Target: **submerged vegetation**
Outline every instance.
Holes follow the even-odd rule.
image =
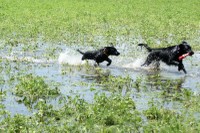
[[[172,72],[175,76],[167,77],[158,70],[151,71],[123,68],[120,61],[125,58],[129,61],[127,55],[131,58],[138,58],[137,49],[133,46],[140,42],[145,42],[159,47],[177,44],[183,40],[187,40],[195,50],[200,50],[200,20],[199,0],[187,1],[189,0],[177,0],[173,1],[159,0],[69,0],[36,0],[32,1],[18,0],[0,0],[0,64],[0,132],[85,132],[140,132],[144,133],[155,132],[200,132],[200,96],[199,71],[199,61],[195,61],[190,58],[191,67],[195,69],[190,75],[183,75]],[[57,59],[61,51],[68,47],[72,48],[73,52],[69,52],[67,57],[74,60],[78,59],[72,57],[78,46],[83,47],[86,49],[102,47],[111,42],[117,46],[121,46],[121,53],[120,57],[114,59],[111,67],[95,67],[89,63],[74,65],[67,64],[61,65],[57,63]],[[195,59],[199,59],[198,55]]]
[[[29,116],[18,114],[13,117],[6,111],[2,111],[0,114],[3,119],[0,123],[0,131],[15,132],[57,132],[55,131],[64,132],[130,132],[134,131],[141,132],[197,132],[200,130],[199,119],[195,117],[193,113],[197,111],[195,106],[190,106],[191,109],[188,113],[188,109],[183,110],[181,113],[177,110],[170,110],[163,107],[159,107],[159,103],[158,105],[151,104],[149,109],[142,112],[137,111],[135,104],[132,98],[128,95],[123,96],[119,94],[112,94],[108,96],[104,93],[102,94],[95,94],[93,103],[89,103],[83,99],[79,96],[71,97],[70,95],[68,98],[61,101],[62,105],[59,109],[55,109],[52,105],[47,104],[44,100],[40,100],[35,107],[38,111]],[[190,102],[194,102],[200,98],[193,96],[193,99],[190,99]],[[186,112],[188,115],[184,116]]]
[[[36,76],[34,76],[31,74],[28,75],[21,77],[19,81],[20,83],[17,85],[15,90],[14,93],[16,96],[20,97],[20,101],[19,99],[18,102],[22,102],[29,107],[32,107],[33,104],[38,101],[38,99],[46,100],[53,97],[54,98],[61,94],[57,88],[51,90],[47,84],[43,79],[43,78]]]
[[[154,74],[143,77],[141,76],[133,80],[130,76],[125,77],[119,76],[104,76],[104,73],[95,72],[99,75],[92,80],[92,86],[88,89],[94,93],[92,100],[87,101],[82,95],[76,94],[72,91],[64,95],[60,93],[61,89],[56,85],[57,88],[51,89],[50,83],[46,83],[45,77],[37,76],[32,74],[28,74],[20,77],[13,91],[13,95],[16,95],[18,104],[25,104],[31,113],[30,115],[25,115],[20,113],[13,115],[11,112],[7,111],[3,102],[6,95],[9,91],[1,91],[0,96],[1,96],[0,113],[1,118],[0,123],[0,131],[3,132],[196,132],[200,131],[200,122],[199,115],[200,107],[199,100],[199,95],[195,95],[191,90],[181,87],[182,80],[170,80],[164,79],[160,74]],[[138,107],[137,102],[135,102],[135,97],[142,98],[141,94],[148,96],[152,96],[144,110],[140,110]],[[99,68],[95,71],[104,71]],[[86,70],[90,66],[84,66]],[[174,107],[169,108],[170,103]],[[89,83],[84,85],[89,87]],[[57,99],[56,101],[52,101],[52,99]],[[81,86],[83,84],[76,84]],[[101,92],[96,90],[102,90]]]

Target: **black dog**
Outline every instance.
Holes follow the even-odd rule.
[[[183,70],[185,74],[187,73],[182,62],[182,59],[189,55],[190,56],[192,56],[194,53],[191,48],[191,47],[187,42],[183,41],[181,44],[164,48],[151,48],[146,44],[138,44],[138,46],[143,46],[148,50],[149,54],[145,62],[142,66],[147,66],[153,62],[153,61],[157,61],[159,67],[159,62],[160,60],[164,62],[168,65],[173,65],[178,66],[178,71]]]
[[[82,55],[83,53],[82,60],[88,59],[91,60],[95,60],[98,65],[100,65],[98,64],[104,61],[107,61],[108,62],[107,66],[109,66],[111,64],[112,60],[109,58],[108,57],[109,55],[113,55],[117,56],[121,54],[112,46],[110,47],[105,47],[101,49],[94,51],[89,51],[85,52],[85,53],[81,51],[78,49],[77,51],[81,53]]]

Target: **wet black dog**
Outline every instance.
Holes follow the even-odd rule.
[[[109,58],[107,58],[111,55],[113,55],[117,56],[121,54],[117,51],[117,49],[112,46],[108,47],[105,47],[101,49],[95,51],[91,51],[83,52],[79,50],[76,51],[80,52],[82,55],[83,53],[82,60],[87,60],[85,59],[91,60],[95,60],[98,65],[100,65],[98,64],[104,61],[107,61],[108,62],[107,66],[109,66],[111,64],[112,60]]]
[[[151,48],[146,44],[138,44],[138,46],[143,46],[148,50],[149,54],[145,62],[142,66],[146,66],[150,65],[153,61],[156,61],[158,66],[159,66],[159,61],[162,61],[168,65],[171,65],[178,66],[178,71],[183,70],[185,74],[187,73],[182,62],[182,59],[189,55],[190,56],[192,56],[194,53],[191,47],[187,42],[183,41],[181,44],[164,48]]]

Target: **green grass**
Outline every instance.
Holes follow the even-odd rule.
[[[45,101],[40,101],[36,104],[37,112],[33,115],[29,117],[22,115],[17,114],[13,117],[6,113],[7,112],[2,113],[2,117],[4,120],[0,122],[1,126],[0,127],[1,132],[5,131],[10,132],[56,132],[54,131],[63,132],[108,132],[131,131],[135,131],[139,130],[140,126],[142,125],[140,116],[138,111],[136,110],[134,101],[128,95],[123,97],[115,94],[108,97],[104,94],[98,95],[96,93],[93,103],[89,104],[84,100],[77,96],[73,98],[68,96],[67,102],[63,100],[63,107],[59,109],[54,109],[53,106],[46,104]]]
[[[71,97],[70,96],[66,99],[61,100],[62,107],[56,110],[51,104],[47,104],[44,100],[40,100],[34,107],[38,110],[30,116],[19,114],[12,116],[8,113],[2,105],[1,107],[0,116],[4,119],[0,121],[0,132],[55,132],[97,132],[101,133],[108,132],[146,132],[177,132],[177,133],[181,132],[185,133],[190,132],[200,132],[200,119],[193,114],[199,112],[199,96],[192,96],[189,101],[185,101],[184,106],[188,107],[180,113],[179,110],[170,110],[165,108],[161,106],[150,103],[150,108],[140,113],[136,108],[135,103],[132,99],[130,95],[123,96],[118,94],[111,94],[109,97],[104,94],[95,94],[93,103],[90,103],[87,102],[79,96]],[[144,120],[145,117],[148,120]]]
[[[170,110],[162,108],[160,109],[154,106],[152,106],[152,107],[145,111],[144,113],[148,120],[148,123],[145,127],[144,125],[145,132],[174,132],[178,133],[181,132],[185,133],[190,132],[199,132],[199,126],[198,121],[195,120],[194,116],[190,115],[186,117],[180,114]]]
[[[14,91],[15,95],[19,97],[21,99],[17,101],[20,103],[24,103],[24,105],[29,107],[30,108],[34,108],[34,106],[33,105],[38,102],[38,99],[46,100],[53,97],[54,98],[59,96],[60,94],[59,90],[57,88],[51,89],[48,85],[44,80],[42,77],[31,75],[33,74],[27,74],[29,75],[22,76],[19,83],[16,87]]]
[[[168,1],[164,0],[142,0],[138,1],[130,0],[120,0],[116,1],[112,0],[104,0],[100,1],[96,0],[70,0],[66,1],[62,0],[51,0],[53,1],[43,0],[28,1],[22,0],[1,0],[0,5],[0,39],[8,43],[27,42],[31,40],[35,40],[39,37],[41,37],[45,40],[50,41],[62,41],[72,45],[74,41],[82,43],[83,44],[86,35],[90,35],[87,38],[88,42],[95,43],[94,36],[104,36],[107,42],[116,41],[116,37],[124,35],[133,38],[141,35],[148,43],[155,43],[155,39],[159,40],[162,44],[167,45],[167,38],[170,36],[175,44],[183,40],[189,40],[199,49],[197,44],[199,39],[200,21],[200,9],[199,11],[200,0],[195,0],[191,1],[183,0]]]

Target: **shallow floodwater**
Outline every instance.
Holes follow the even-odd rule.
[[[100,69],[103,76],[107,76],[109,75],[125,77],[129,75],[134,82],[139,78],[142,79],[142,84],[147,87],[147,91],[141,91],[132,93],[132,97],[136,103],[138,110],[143,110],[148,108],[148,102],[153,99],[159,101],[163,99],[157,98],[157,92],[160,92],[157,88],[156,82],[164,82],[169,81],[173,83],[171,85],[178,84],[183,88],[189,89],[196,95],[200,95],[200,78],[200,68],[199,64],[200,58],[200,52],[196,51],[193,57],[186,57],[183,62],[188,73],[179,72],[176,67],[168,66],[163,63],[161,63],[159,70],[155,70],[153,66],[145,67],[141,67],[141,65],[144,61],[147,55],[147,52],[133,45],[128,46],[118,45],[116,47],[121,54],[118,56],[110,56],[112,63],[109,67],[106,66],[106,62],[102,63],[99,67],[94,67],[94,61],[81,61],[81,55],[76,51],[77,47],[68,47],[64,45],[54,46],[55,49],[50,49],[51,46],[44,44],[40,44],[38,48],[30,50],[29,48],[25,50],[25,46],[21,45],[14,47],[3,47],[0,52],[1,70],[0,72],[2,76],[0,80],[0,86],[2,91],[8,92],[3,102],[9,112],[10,111],[13,115],[17,113],[30,115],[30,113],[24,104],[19,104],[17,101],[17,97],[12,93],[13,89],[18,82],[17,80],[9,81],[14,77],[25,75],[30,73],[44,77],[45,81],[51,86],[58,86],[62,94],[67,96],[68,95],[79,94],[85,98],[89,102],[93,100],[94,93],[98,92],[99,93],[104,92],[109,93],[109,90],[105,90],[96,84],[98,76],[95,70]],[[169,102],[164,103],[166,108],[180,108],[179,103]],[[86,51],[86,47],[79,47],[82,51]],[[92,50],[92,47],[87,47],[87,50]],[[122,94],[126,93],[126,90],[122,90]],[[51,102],[56,105],[56,100]],[[91,90],[91,88],[95,88],[95,90]]]

